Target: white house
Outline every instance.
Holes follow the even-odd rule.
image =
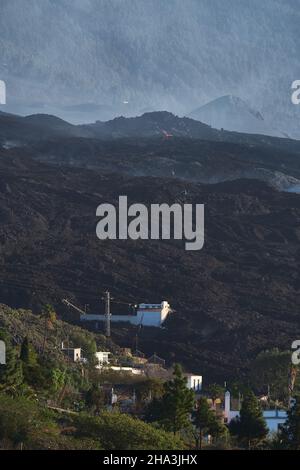
[[[100,351],[95,353],[96,359],[97,361],[96,368],[100,369],[104,364],[109,364],[109,358],[110,352],[109,352]]]
[[[187,386],[188,388],[193,390],[196,392],[200,392],[202,388],[202,376],[200,375],[196,375],[188,373],[186,374],[184,374],[187,380]]]
[[[74,362],[79,362],[82,360],[81,353],[81,348],[62,348],[62,351]]]
[[[268,427],[269,433],[273,433],[278,431],[280,425],[284,424],[287,418],[287,412],[284,410],[273,409],[275,410],[267,410],[263,411],[263,416]],[[240,412],[237,410],[231,410],[231,396],[229,391],[226,391],[225,396],[224,418],[228,424],[231,420],[239,416]]]
[[[131,315],[111,315],[110,320],[112,322],[128,322],[134,325],[139,325],[157,327],[161,327],[164,321],[165,321],[171,310],[169,303],[167,301],[163,301],[159,304],[147,304],[143,303],[139,304],[136,313]],[[106,317],[102,314],[81,314],[80,319],[82,321],[105,321]]]
[[[274,433],[278,432],[280,425],[284,424],[287,419],[287,412],[284,410],[280,410],[276,409],[274,410],[269,410],[263,411],[263,415],[267,425],[269,432],[270,433]]]

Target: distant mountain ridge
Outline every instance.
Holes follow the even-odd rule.
[[[260,134],[281,137],[287,137],[287,135],[279,130],[274,129],[265,121],[263,116],[259,111],[254,109],[247,103],[239,97],[232,95],[228,95],[216,99],[196,109],[188,115],[188,117],[201,121],[213,127],[213,128],[252,134]]]
[[[218,131],[203,123],[186,117],[181,118],[167,111],[153,112],[145,113],[140,116],[128,118],[122,116],[106,122],[97,122],[94,124],[80,126],[80,128],[93,133],[94,137],[105,138],[140,137],[152,137],[159,136],[169,138],[175,136],[179,137],[204,138],[212,138],[219,141],[220,136]]]
[[[50,107],[60,108],[60,117],[67,117],[71,107],[85,103],[97,103],[104,111],[98,110],[101,121],[122,114],[129,116],[135,115],[142,109],[167,109],[179,115],[187,114],[194,108],[219,96],[234,94],[249,102],[253,109],[259,108],[269,125],[293,136],[299,136],[300,106],[291,105],[290,92],[292,81],[299,78],[300,58],[298,49],[300,13],[298,0],[251,0],[251,2],[231,0],[168,0],[133,0],[123,1],[89,0],[0,0],[0,78],[7,82],[7,105],[27,106],[42,104],[35,112],[49,112]]]
[[[118,172],[129,175],[173,177],[206,183],[214,183],[242,178],[251,178],[264,181],[277,189],[299,192],[300,182],[300,142],[296,140],[218,130],[190,118],[181,118],[165,111],[148,113],[132,118],[119,117],[107,122],[97,122],[93,124],[76,126],[54,116],[41,114],[24,117],[0,113],[0,146],[7,150],[19,148],[18,152],[48,163],[86,168],[108,172]]]
[[[136,117],[127,117],[121,116],[108,121],[98,121],[94,123],[82,125],[74,125],[56,116],[45,114],[35,114],[23,117],[18,115],[0,112],[0,143],[7,139],[16,139],[22,142],[26,142],[44,140],[52,136],[56,137],[60,136],[96,138],[105,140],[136,137],[137,138],[160,137],[164,138],[181,137],[226,142],[236,142],[244,144],[258,144],[279,146],[283,148],[291,148],[300,149],[300,141],[286,138],[279,138],[271,136],[228,131],[213,128],[209,125],[189,117],[179,117],[168,111],[162,111],[148,112]]]

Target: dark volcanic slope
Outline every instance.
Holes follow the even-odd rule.
[[[0,113],[0,146],[7,149],[19,147],[22,155],[26,152],[30,157],[58,165],[67,165],[99,170],[103,172],[117,172],[134,176],[156,176],[177,177],[204,183],[213,183],[240,178],[252,178],[264,181],[279,189],[290,190],[300,187],[300,145],[299,141],[216,130],[200,122],[187,118],[180,118],[168,112],[152,112],[133,118],[120,117],[110,121],[81,126],[75,126],[53,116],[43,115],[33,115],[24,118],[17,116]]]
[[[248,145],[263,146],[275,148],[279,148],[284,151],[300,153],[300,141],[292,139],[226,131],[212,128],[208,125],[196,120],[185,117],[179,117],[167,111],[146,113],[132,118],[119,117],[105,122],[98,121],[92,124],[82,125],[73,125],[55,116],[44,114],[39,114],[23,117],[17,115],[0,112],[0,143],[12,139],[20,143],[29,143],[56,138],[60,136],[93,138],[99,140],[115,140],[127,138],[137,139],[159,137],[180,137],[207,140],[217,142],[230,142]]]
[[[84,136],[86,135],[83,130],[61,119],[54,116],[40,114],[24,117],[12,114],[4,113],[0,111],[0,145],[9,142],[18,145],[26,143],[46,140],[50,138],[55,138],[65,136]]]
[[[218,142],[180,137],[165,140],[161,138],[127,139],[121,139],[114,141],[102,141],[94,139],[78,138],[57,139],[36,144],[26,150],[27,154],[41,161],[57,165],[66,165],[99,170],[103,172],[116,172],[127,175],[136,176],[152,176],[180,178],[205,183],[214,183],[229,180],[244,178],[252,178],[262,180],[271,184],[275,187],[284,190],[300,184],[300,153],[289,151],[284,151],[280,148],[260,145],[241,144],[230,142]]]
[[[80,304],[89,303],[92,310],[99,308],[98,297],[108,287],[117,299],[132,301],[147,301],[154,302],[168,299],[176,310],[164,329],[160,331],[145,328],[141,333],[140,348],[148,352],[155,351],[170,361],[178,360],[194,371],[198,371],[211,378],[226,378],[246,370],[249,359],[259,351],[270,347],[289,348],[291,341],[300,336],[299,306],[300,196],[276,192],[261,182],[246,180],[209,186],[156,178],[131,178],[123,176],[97,174],[86,170],[51,167],[1,151],[0,156],[0,281],[0,302],[16,306],[38,308],[42,302],[53,302],[58,306],[59,312],[64,313],[59,299],[67,295]],[[173,202],[181,198],[183,190],[187,190],[186,202],[206,203],[206,244],[201,252],[185,252],[182,242],[118,241],[99,241],[95,234],[96,220],[95,213],[98,204],[105,201],[116,202],[119,194],[127,194],[130,202]],[[114,332],[114,337],[131,347],[135,330],[123,328]]]

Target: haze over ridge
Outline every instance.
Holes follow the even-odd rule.
[[[20,103],[43,103],[59,106],[66,106],[84,103],[94,103],[109,107],[114,114],[136,114],[145,109],[165,109],[180,114],[187,114],[195,108],[223,95],[233,94],[247,100],[252,107],[260,112],[270,124],[291,135],[297,133],[300,110],[290,100],[292,81],[300,77],[300,57],[297,49],[300,15],[299,2],[295,0],[236,1],[232,0],[171,0],[167,1],[155,0],[42,0],[2,0],[0,6],[0,76],[7,81],[9,101]]]

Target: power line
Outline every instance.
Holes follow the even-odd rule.
[[[21,280],[16,279],[9,279],[0,279],[0,285],[22,289],[30,289],[34,291],[48,291],[50,290],[55,291],[59,289],[64,292],[71,292],[76,294],[81,295],[87,298],[95,298],[99,299],[99,296],[95,294],[89,293],[84,289],[73,288],[75,286],[64,286],[64,288],[58,285],[57,288],[37,283],[32,283]],[[136,307],[137,305],[135,301],[131,302],[119,300],[115,300],[114,298],[110,298],[110,301],[117,304],[125,305],[131,307]]]

